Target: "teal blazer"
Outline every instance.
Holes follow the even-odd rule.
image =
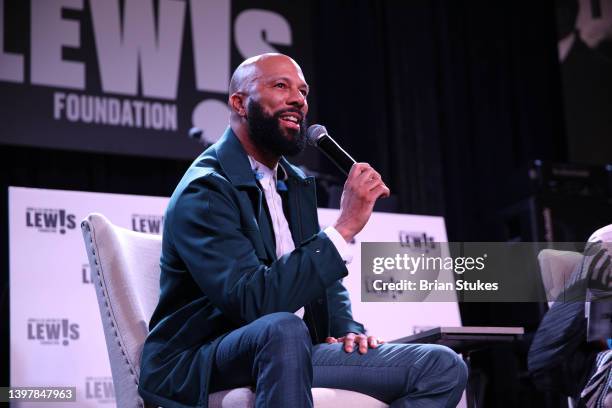
[[[340,337],[350,332],[364,333],[364,326],[353,320],[348,294],[340,280],[349,272],[331,240],[320,229],[316,209],[315,181],[281,158],[281,163],[287,174],[285,198],[288,211],[288,222],[297,250],[276,259],[273,234],[263,202],[263,195],[257,184],[246,153],[233,131],[228,128],[220,140],[201,154],[189,168],[172,195],[166,212],[161,255],[160,299],[149,324],[150,332],[145,342],[142,355],[139,391],[145,401],[165,407],[207,407],[210,376],[216,346],[226,334],[267,314],[277,312],[294,312],[305,306],[304,319],[314,344],[323,342],[327,336]]]

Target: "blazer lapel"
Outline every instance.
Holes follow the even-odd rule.
[[[228,127],[226,131],[216,146],[218,160],[225,174],[230,182],[238,189],[246,192],[251,202],[255,218],[267,257],[270,263],[276,259],[274,235],[264,207],[263,199],[263,193],[257,183],[249,162],[246,152],[232,130]]]
[[[319,231],[316,203],[316,198],[314,178],[305,176],[296,172],[292,166],[283,158],[281,158],[281,164],[288,174],[287,187],[287,191],[284,197],[287,201],[288,215],[288,221],[294,242],[296,247]]]
[[[273,261],[277,259],[276,253],[275,238],[272,225],[270,224],[269,210],[267,210],[267,204],[263,200],[263,192],[259,186],[259,194],[260,200],[258,218],[258,224],[264,243],[265,248],[269,259]]]

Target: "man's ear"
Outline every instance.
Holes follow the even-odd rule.
[[[246,117],[246,99],[244,95],[239,93],[235,93],[229,96],[229,104],[232,110],[242,117]]]

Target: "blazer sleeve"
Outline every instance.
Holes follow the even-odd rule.
[[[330,335],[334,337],[341,337],[349,333],[365,334],[366,330],[362,324],[353,320],[350,298],[348,292],[340,280],[336,280],[327,290],[328,307],[330,320]]]
[[[167,222],[174,248],[199,287],[223,313],[237,323],[242,324],[250,322],[264,315],[275,312],[293,312],[324,294],[326,289],[348,273],[343,261],[330,240],[322,232],[310,238],[290,253],[283,256],[268,266],[259,259],[251,242],[242,230],[240,210],[233,194],[233,186],[213,173],[194,180],[185,187],[176,201]]]

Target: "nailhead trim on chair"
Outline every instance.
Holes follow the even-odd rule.
[[[112,319],[112,313],[108,301],[108,294],[103,282],[101,274],[101,266],[98,261],[95,251],[93,248],[93,238],[90,227],[88,222],[84,221],[81,226],[87,230],[90,240],[90,244],[91,252],[94,258],[94,262],[96,266],[96,272],[98,276],[100,285],[100,290],[104,298],[104,303],[107,309],[107,316],[110,322],[112,328],[116,327]],[[115,328],[114,333],[117,340],[117,344],[119,347],[122,354],[125,358],[125,363],[127,364],[130,374],[134,377],[134,381],[137,386],[139,385],[138,379],[134,371],[131,363],[128,358],[121,340],[116,329]],[[139,404],[140,406],[144,408],[144,404]]]

